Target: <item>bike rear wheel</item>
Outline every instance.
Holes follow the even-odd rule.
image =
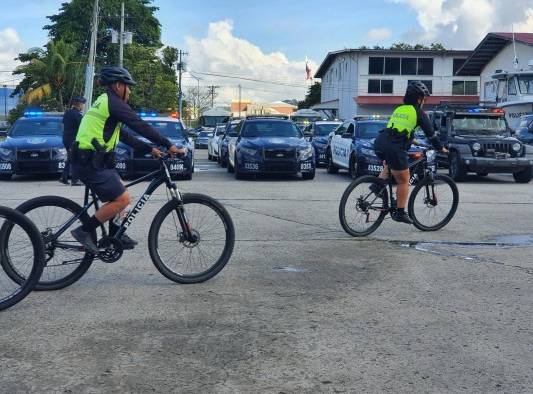
[[[388,211],[388,192],[385,182],[374,176],[367,175],[358,178],[353,181],[344,192],[339,205],[339,219],[344,230],[350,235],[356,237],[365,236],[370,234],[378,228],[384,219]],[[378,194],[370,190],[371,185],[376,188]]]
[[[432,179],[423,179],[414,188],[410,196],[408,204],[408,211],[415,227],[422,231],[436,231],[448,224],[455,214],[459,203],[459,193],[455,182],[448,176],[441,174],[435,174]]]
[[[45,266],[35,290],[58,290],[71,285],[81,278],[89,268],[94,258],[93,254],[87,253],[80,248],[74,248],[80,246],[70,233],[74,229],[89,220],[89,216],[84,212],[57,240],[53,240],[54,234],[74,216],[82,212],[83,208],[73,201],[59,196],[43,196],[29,200],[17,207],[18,211],[26,215],[35,225],[40,233],[44,245],[45,259]],[[26,276],[21,272],[20,273],[7,258],[2,264],[7,274],[14,280],[20,282],[26,280]],[[14,236],[8,231],[5,235],[6,239]],[[93,240],[96,241],[96,230],[93,234]]]
[[[21,213],[9,208],[4,207],[0,207],[0,218],[3,223],[0,229],[0,262],[3,268],[7,260],[20,272],[24,273],[25,279],[20,281],[13,280],[4,270],[0,272],[0,311],[13,306],[24,299],[35,287],[43,270],[44,262],[44,247],[39,232],[33,223]],[[10,240],[3,236],[8,231],[14,235]]]
[[[230,216],[222,204],[211,197],[199,194],[183,194],[183,209],[176,200],[172,200],[165,204],[157,214],[152,222],[149,233],[148,242],[150,255],[155,266],[164,276],[175,282],[185,284],[203,282],[217,275],[224,267],[230,259],[234,247],[235,237],[234,227]],[[180,208],[184,210],[192,232],[197,238],[196,242],[192,243],[185,239],[177,212]]]

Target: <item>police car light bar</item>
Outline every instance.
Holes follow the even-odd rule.
[[[24,111],[24,116],[28,117],[35,116],[41,116],[45,113],[41,111],[26,111],[25,113]]]
[[[137,114],[141,117],[156,117],[157,115],[157,113],[155,112],[141,112]]]

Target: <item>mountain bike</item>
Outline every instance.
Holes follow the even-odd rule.
[[[124,250],[120,239],[133,223],[154,192],[160,185],[165,184],[170,199],[156,214],[150,226],[148,238],[148,247],[152,262],[161,274],[174,282],[186,284],[203,282],[213,277],[221,271],[230,259],[234,247],[235,237],[234,225],[229,214],[221,203],[208,196],[200,194],[181,194],[171,178],[166,161],[169,155],[159,159],[161,168],[125,185],[127,188],[145,181],[150,181],[148,187],[131,210],[124,218],[115,234],[109,235],[104,225],[99,226],[100,237],[95,230],[92,234],[93,240],[100,250],[96,256],[87,251],[71,236],[70,231],[89,220],[88,210],[94,206],[95,210],[99,210],[99,199],[90,189],[86,188],[83,207],[71,200],[60,196],[45,196],[34,198],[20,205],[17,209],[32,219],[39,230],[44,246],[46,264],[41,278],[36,286],[36,290],[54,290],[66,287],[74,283],[82,277],[94,260],[100,260],[106,263],[115,263],[122,257]],[[9,263],[3,268],[14,281],[21,281],[26,278],[18,273]]]
[[[34,289],[41,275],[44,265],[44,248],[39,232],[34,224],[20,212],[6,207],[0,207],[0,217],[1,227],[0,234],[10,234],[10,237],[0,236],[0,265],[4,268],[7,264],[10,270],[17,272],[19,276],[24,277],[23,280],[15,281],[4,270],[0,270],[0,310],[9,308],[21,301]]]
[[[425,150],[421,157],[409,165],[411,175],[410,184],[417,183],[408,200],[408,213],[415,227],[422,231],[436,231],[448,224],[455,214],[459,203],[459,194],[456,184],[452,179],[445,175],[437,173],[436,154],[435,150]],[[356,237],[369,235],[379,227],[387,215],[396,209],[396,199],[393,192],[393,178],[389,168],[388,179],[383,180],[375,176],[368,175],[357,178],[349,185],[342,196],[339,208],[339,219],[344,230],[349,234]]]

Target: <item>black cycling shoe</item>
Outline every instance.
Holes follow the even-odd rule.
[[[369,186],[369,190],[375,194],[376,196],[381,197],[385,188],[385,186],[377,183],[373,183]]]
[[[413,224],[413,223],[409,216],[405,211],[403,212],[393,211],[392,213],[391,211],[391,216],[394,221],[409,224]]]
[[[120,239],[121,242],[124,250],[132,250],[138,243],[138,242],[130,238],[128,235],[124,234]]]
[[[93,241],[90,233],[83,231],[82,227],[81,226],[71,231],[71,235],[83,246],[86,250],[94,255],[98,255],[99,251],[97,247],[94,243]]]

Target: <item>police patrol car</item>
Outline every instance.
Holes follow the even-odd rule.
[[[301,130],[291,120],[269,117],[246,117],[248,118],[239,124],[236,129],[239,134],[238,138],[229,142],[228,151],[229,163],[227,172],[234,172],[237,179],[242,178],[244,174],[294,174],[301,173],[304,179],[313,179],[315,175],[315,165],[314,150],[310,142],[305,139]]]
[[[316,166],[327,163],[326,153],[326,149],[328,142],[330,133],[334,131],[342,122],[336,121],[315,121],[308,125],[304,130],[304,135],[310,135],[310,140],[315,151],[315,162]]]
[[[0,179],[7,180],[15,174],[60,174],[64,170],[67,153],[62,141],[62,114],[55,113],[51,114],[38,111],[30,111],[25,113],[23,117],[19,118],[7,132],[7,138],[0,143]]]
[[[244,120],[240,119],[236,119],[227,123],[223,135],[221,135],[218,141],[218,152],[219,150],[218,162],[222,168],[227,167],[228,163],[228,155],[229,143],[234,140],[238,137],[238,133],[236,131],[236,127]]]
[[[190,141],[184,126],[179,119],[168,117],[159,117],[154,113],[142,113],[140,117],[160,133],[166,137],[174,144],[185,146],[188,150],[187,156],[183,158],[175,158],[171,159],[167,162],[170,174],[174,178],[190,180],[194,171],[194,146]],[[144,153],[136,151],[128,145],[120,142],[115,149],[117,165],[116,166],[117,171],[124,177],[130,177],[135,175],[146,174],[150,172],[155,171],[159,168],[159,162],[153,159],[151,153]],[[128,131],[140,139],[155,147],[153,143],[129,129]],[[161,147],[156,147],[165,153],[166,148]]]

